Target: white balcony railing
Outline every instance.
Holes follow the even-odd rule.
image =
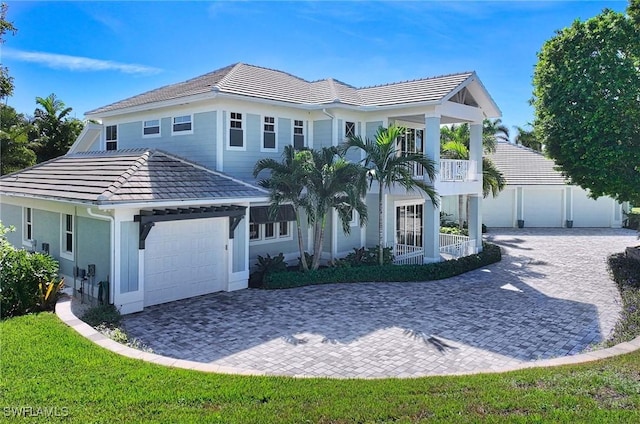
[[[424,260],[424,248],[420,246],[415,246],[403,244],[396,244],[394,248],[394,264],[399,265],[418,264],[422,264]]]
[[[443,159],[440,162],[440,168],[439,179],[440,181],[455,182],[474,181],[476,178],[476,162],[469,160]]]
[[[476,239],[471,239],[467,236],[461,235],[446,234],[440,233],[439,238],[440,253],[451,258],[458,258],[477,253],[476,244]]]

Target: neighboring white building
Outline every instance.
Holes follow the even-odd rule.
[[[284,72],[243,64],[235,64],[183,82],[163,87],[87,112],[86,116],[100,124],[88,124],[66,156],[0,178],[0,217],[5,225],[14,225],[18,230],[9,237],[13,244],[41,250],[46,247],[60,262],[62,274],[75,284],[87,271],[95,281],[110,280],[110,300],[125,314],[152,305],[220,290],[234,290],[247,287],[248,275],[257,255],[284,253],[294,264],[299,254],[294,236],[293,208],[283,207],[274,221],[264,211],[269,202],[267,193],[255,186],[252,171],[256,161],[267,156],[279,160],[285,145],[314,148],[339,145],[350,134],[372,138],[379,127],[396,123],[410,129],[400,145],[405,151],[420,152],[435,160],[440,173],[433,185],[443,198],[464,194],[470,196],[470,236],[464,240],[466,252],[481,250],[482,120],[500,117],[500,111],[474,72],[359,88],[331,79],[309,82]],[[450,239],[439,237],[439,209],[420,194],[397,187],[384,195],[384,244],[393,247],[398,263],[433,262],[453,253]],[[377,187],[373,187],[365,201],[372,212],[367,226],[358,227],[357,216],[350,236],[343,235],[334,212],[327,225],[323,258],[337,258],[357,247],[376,245],[378,232]],[[469,122],[471,130],[470,161],[440,160],[440,125]],[[304,231],[308,247],[314,234]],[[414,169],[415,178],[425,178],[420,169]],[[350,160],[362,159],[351,153]]]
[[[484,199],[482,211],[484,224],[488,227],[517,227],[521,224],[525,227],[607,227],[618,228],[622,226],[623,217],[623,205],[608,197],[601,197],[596,200],[589,198],[587,191],[578,186],[568,184],[560,172],[556,170],[554,162],[540,153],[522,146],[506,143],[498,143],[495,153],[489,155],[489,157],[506,178],[507,184],[504,190],[495,198],[490,196]]]

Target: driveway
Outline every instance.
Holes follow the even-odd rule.
[[[606,339],[614,327],[621,309],[619,294],[606,271],[606,257],[638,242],[636,232],[622,229],[494,229],[486,237],[503,248],[503,262],[446,280],[414,283],[376,283],[336,284],[272,291],[250,289],[229,293],[223,292],[146,308],[143,312],[124,317],[124,325],[129,335],[143,341],[157,354],[241,369],[257,370],[276,375],[301,375],[343,377],[401,377],[459,373],[496,369],[524,362],[576,354]]]

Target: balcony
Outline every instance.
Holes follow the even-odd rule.
[[[439,180],[445,182],[457,182],[476,181],[476,162],[470,160],[442,159],[440,162],[440,167]]]

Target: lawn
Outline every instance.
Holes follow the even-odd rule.
[[[279,423],[452,422],[460,423],[483,422],[640,422],[640,352],[587,364],[546,369],[533,369],[501,374],[410,379],[358,380],[305,379],[219,375],[169,368],[123,357],[99,347],[76,333],[51,313],[43,313],[0,321],[1,422],[16,412],[21,412],[40,422],[164,422]]]

